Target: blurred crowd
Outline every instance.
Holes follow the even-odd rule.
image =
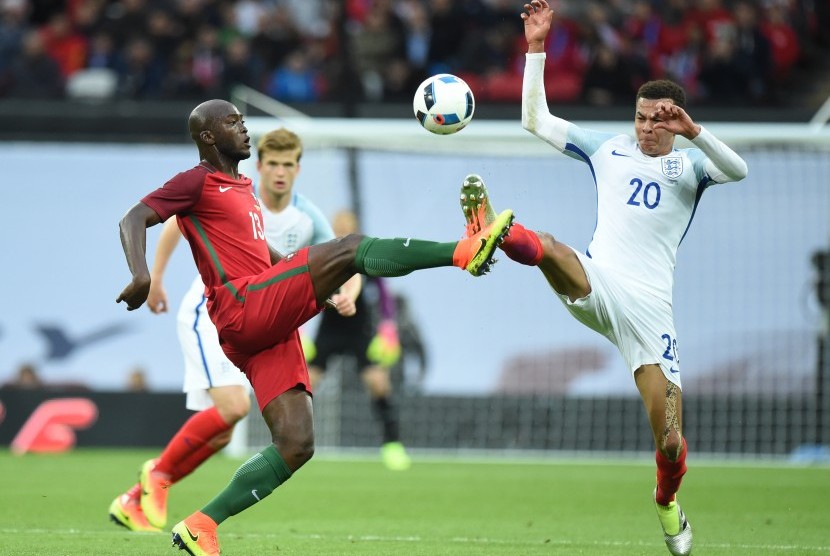
[[[417,84],[428,75],[441,72],[455,73],[469,81],[479,101],[518,102],[526,47],[520,15],[522,0],[0,0],[0,98],[44,98],[83,97],[134,99],[199,99],[228,96],[233,85],[244,84],[286,103],[327,102],[410,102]],[[649,78],[670,77],[684,85],[692,98],[704,103],[737,104],[776,104],[793,80],[819,68],[830,52],[830,0],[608,0],[552,2],[557,15],[547,48],[547,90],[550,101],[602,105],[629,103],[638,86]]]

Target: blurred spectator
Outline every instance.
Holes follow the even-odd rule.
[[[20,53],[23,38],[27,30],[27,5],[25,0],[0,0],[0,91],[2,91],[2,80],[5,73]]]
[[[733,31],[733,15],[728,9],[724,7],[721,0],[701,0],[698,2],[692,2],[689,9],[686,12],[685,18],[688,23],[702,29],[706,43],[711,46],[717,41],[722,41],[731,38]]]
[[[148,13],[146,20],[146,37],[152,46],[154,51],[159,58],[159,62],[165,65],[169,64],[174,54],[183,43],[184,32],[180,23],[168,11],[161,9],[154,9]]]
[[[302,36],[294,24],[290,14],[285,8],[277,7],[271,9],[260,19],[259,30],[252,41],[253,50],[261,54],[266,67],[269,72],[283,63],[286,54],[299,48],[302,44]]]
[[[32,30],[27,32],[23,39],[21,53],[13,62],[9,75],[9,96],[18,98],[39,99],[50,99],[61,98],[64,93],[64,80],[57,62],[47,55],[39,32]]]
[[[222,98],[230,98],[230,92],[234,85],[244,85],[256,89],[261,88],[262,62],[252,51],[246,38],[238,37],[233,39],[225,46],[224,53],[222,81]]]
[[[748,100],[761,101],[768,95],[773,68],[771,48],[768,39],[762,32],[759,25],[756,11],[753,5],[745,1],[738,1],[733,8],[735,23],[736,64],[742,68],[746,80]]]
[[[452,0],[430,0],[430,17],[429,24],[431,30],[429,48],[427,72],[431,74],[447,72],[452,73],[457,71],[456,56],[466,37],[462,31],[465,27],[465,21],[460,10]]]
[[[747,100],[748,83],[746,75],[737,60],[734,39],[727,37],[716,39],[709,47],[704,58],[699,75],[702,96],[713,104],[728,105],[740,104]]]
[[[761,26],[761,30],[770,42],[772,54],[774,76],[780,81],[786,83],[790,79],[792,69],[798,61],[801,53],[798,37],[790,24],[786,19],[784,9],[779,5],[772,3],[766,8],[766,19]],[[830,1],[824,3],[830,5]]]
[[[162,65],[156,60],[154,49],[147,39],[136,38],[127,43],[124,57],[116,67],[118,74],[118,82],[117,95],[122,98],[137,99],[148,99],[160,97],[164,75]]]
[[[267,86],[267,93],[276,99],[285,102],[312,102],[320,100],[324,87],[321,76],[309,63],[310,57],[306,50],[297,48],[287,56],[284,64],[275,70]]]
[[[87,53],[87,68],[101,68],[114,69],[117,62],[116,55],[115,43],[110,34],[102,31],[96,33],[92,36]]]
[[[706,47],[703,34],[698,26],[689,27],[686,43],[673,51],[662,54],[657,59],[655,65],[655,77],[672,79],[684,87],[690,99],[698,99],[700,95],[698,77]]]
[[[609,45],[601,44],[596,50],[584,76],[582,98],[591,105],[606,106],[631,101],[636,91],[631,82],[629,70],[624,60],[619,57],[616,50]]]
[[[263,2],[255,0],[239,0],[233,5],[234,13],[234,19],[236,26],[236,30],[246,37],[252,37],[259,31],[261,22],[266,16],[267,12],[267,8]]]
[[[376,3],[366,16],[362,25],[356,27],[352,39],[351,49],[353,66],[359,74],[365,96],[368,100],[377,101],[383,99],[384,75],[388,64],[391,60],[403,58],[405,54],[405,45],[403,41],[402,22],[384,5]]]
[[[111,3],[104,12],[104,17],[100,27],[104,29],[114,38],[119,49],[125,46],[137,38],[147,37],[147,9],[146,0],[120,0],[119,2]]]
[[[213,97],[218,96],[222,78],[223,64],[217,28],[205,25],[199,29],[193,51],[192,69],[195,82],[202,91],[205,97]]]
[[[41,39],[45,50],[49,56],[58,62],[62,74],[64,78],[85,67],[87,55],[87,38],[74,31],[68,17],[62,13],[56,13],[50,19],[47,25],[43,26],[40,30]]]
[[[13,378],[3,385],[4,388],[27,389],[39,389],[44,387],[44,384],[35,366],[30,363],[25,363],[20,365]]]
[[[136,393],[149,391],[149,385],[147,379],[147,372],[141,367],[134,367],[128,374],[126,384],[126,390],[130,392],[136,392]]]

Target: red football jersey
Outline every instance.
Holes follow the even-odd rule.
[[[265,237],[262,211],[253,189],[251,180],[243,176],[237,179],[216,170],[203,160],[198,166],[177,175],[160,188],[143,198],[142,202],[150,207],[164,220],[176,214],[179,227],[189,243],[200,274],[205,284],[208,297],[212,297],[212,290],[238,278],[259,274],[271,266],[270,255]]]

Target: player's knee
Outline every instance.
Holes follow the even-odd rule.
[[[537,232],[539,238],[546,256],[556,259],[564,259],[573,255],[573,251],[566,245],[560,242],[550,234],[546,232]]]
[[[315,451],[313,430],[307,431],[302,431],[298,430],[289,435],[274,440],[274,445],[285,461],[292,469],[296,470],[310,460],[313,456]]]
[[[671,461],[676,461],[680,456],[682,449],[682,438],[680,434],[675,431],[673,431],[662,439],[658,448],[662,455]]]
[[[344,252],[344,254],[352,258],[356,255],[358,247],[365,236],[361,234],[353,233],[341,237],[335,240]]]
[[[224,400],[221,406],[217,406],[217,409],[227,424],[234,425],[249,414],[251,402],[249,396],[247,395],[236,397],[236,398]]]

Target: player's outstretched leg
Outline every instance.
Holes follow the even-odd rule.
[[[460,203],[466,220],[466,235],[470,237],[495,221],[496,214],[490,202],[488,191],[481,177],[475,174],[470,174],[465,179],[461,187]],[[522,264],[533,266],[539,264],[543,255],[543,248],[537,235],[520,224],[514,223],[509,233],[500,244],[501,249],[513,260]]]
[[[172,545],[194,556],[220,556],[220,550],[217,533],[217,525],[208,515],[198,511],[173,527],[172,532]]]
[[[657,490],[656,487],[653,493],[653,497],[658,516],[664,533],[664,538],[669,551],[674,556],[688,556],[692,550],[692,528],[679,505],[675,499],[665,506],[658,503],[656,499]]]
[[[153,532],[160,531],[160,528],[155,527],[149,523],[140,506],[140,486],[136,485],[128,491],[118,496],[111,504],[109,508],[109,516],[111,521],[132,531],[148,531]]]

